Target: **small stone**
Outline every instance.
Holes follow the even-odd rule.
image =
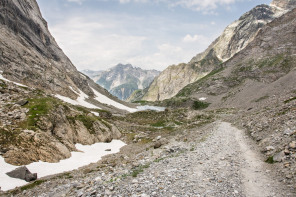
[[[284,152],[285,155],[289,155],[290,153],[291,152],[287,149],[285,149]]]
[[[289,148],[295,149],[296,147],[296,141],[292,141],[289,145]]]
[[[133,179],[132,182],[134,184],[138,183],[137,179]]]
[[[161,136],[159,136],[155,139],[158,140],[162,139],[161,138]]]
[[[114,186],[110,186],[109,189],[110,191],[114,191],[115,187],[114,189]]]
[[[28,100],[21,100],[16,103],[17,104],[21,106],[23,106],[27,104],[28,102]]]
[[[267,151],[271,151],[275,149],[273,146],[268,146],[264,149]]]
[[[287,168],[290,166],[290,163],[286,162],[288,163],[284,163],[284,167]]]
[[[161,141],[157,141],[156,143],[155,141],[154,148],[155,149],[160,148],[162,145]]]
[[[107,152],[111,151],[111,149],[107,149],[104,151],[109,151]]]
[[[285,153],[286,152],[282,151],[280,152],[275,155],[274,154],[273,160],[276,162],[280,162],[284,159],[285,155]]]

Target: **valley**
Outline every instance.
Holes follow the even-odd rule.
[[[36,0],[2,0],[0,4],[0,167],[0,196],[77,196],[81,197],[106,196],[159,197],[208,196],[277,197],[296,196],[296,10],[296,0],[273,0],[270,5],[258,5],[228,26],[218,38],[203,52],[193,57],[190,62],[170,66],[161,72],[120,64],[104,72],[99,72],[88,70],[80,73],[59,46],[49,31],[47,23],[41,14]],[[15,179],[7,173],[21,166],[27,166],[33,175],[25,171]],[[27,180],[27,174],[32,176]]]

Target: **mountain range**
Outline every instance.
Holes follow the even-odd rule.
[[[268,23],[288,12],[295,7],[295,1],[277,1],[272,2],[270,5],[259,5],[243,15],[237,20],[228,26],[226,28],[222,34],[203,52],[196,55],[189,63],[185,63],[170,66],[161,73],[152,83],[148,89],[139,99],[150,101],[159,101],[168,99],[174,96],[183,88],[187,85],[201,79],[219,66],[219,64],[224,63],[247,46],[256,36],[259,30]]]
[[[119,64],[111,68],[106,71],[95,71],[87,70],[81,71],[87,75],[91,78],[98,84],[109,91],[113,95],[117,97],[122,100],[127,100],[134,91],[147,88],[149,86],[156,76],[158,76],[160,72],[155,70],[144,70],[140,68],[131,66],[130,64],[125,65]]]
[[[296,142],[296,101],[296,0],[273,0],[270,5],[259,5],[228,26],[221,35],[203,52],[192,58],[190,62],[170,66],[162,72],[154,71],[147,71],[128,65],[120,64],[106,71],[84,71],[85,74],[79,72],[60,48],[50,33],[46,22],[41,14],[36,0],[1,0],[0,6],[0,162],[17,166],[25,165],[40,161],[57,163],[72,156],[73,152],[78,152],[77,144],[88,145],[120,139],[126,143],[120,153],[104,157],[102,160],[79,169],[50,177],[45,177],[26,186],[5,193],[0,190],[0,196],[74,196],[119,195],[164,196],[175,194],[226,196],[256,196],[259,190],[264,192],[264,196],[276,196],[275,190],[282,196],[295,196]],[[146,104],[146,102],[165,107],[162,111],[137,111],[135,104],[125,102],[110,94],[107,90],[124,99],[134,91],[128,100]],[[6,175],[0,169],[0,181]],[[157,176],[157,181],[151,181]]]

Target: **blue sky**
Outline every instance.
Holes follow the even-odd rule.
[[[130,63],[135,66],[147,69],[153,69],[162,70],[171,65],[189,61],[192,57],[206,49],[208,45],[220,35],[226,26],[257,5],[262,4],[270,4],[271,0],[49,0],[37,0],[44,18],[48,21],[49,28],[59,45],[79,70],[87,69],[98,70],[105,70],[119,63]]]

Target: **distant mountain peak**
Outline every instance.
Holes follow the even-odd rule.
[[[115,96],[117,96],[119,99],[126,100],[135,90],[147,88],[149,86],[156,76],[158,76],[160,72],[155,70],[144,70],[138,67],[135,67],[130,64],[124,64],[120,63],[115,66],[105,71],[98,72],[95,74],[96,71],[92,71],[83,72],[94,80],[98,84],[102,86]]]

